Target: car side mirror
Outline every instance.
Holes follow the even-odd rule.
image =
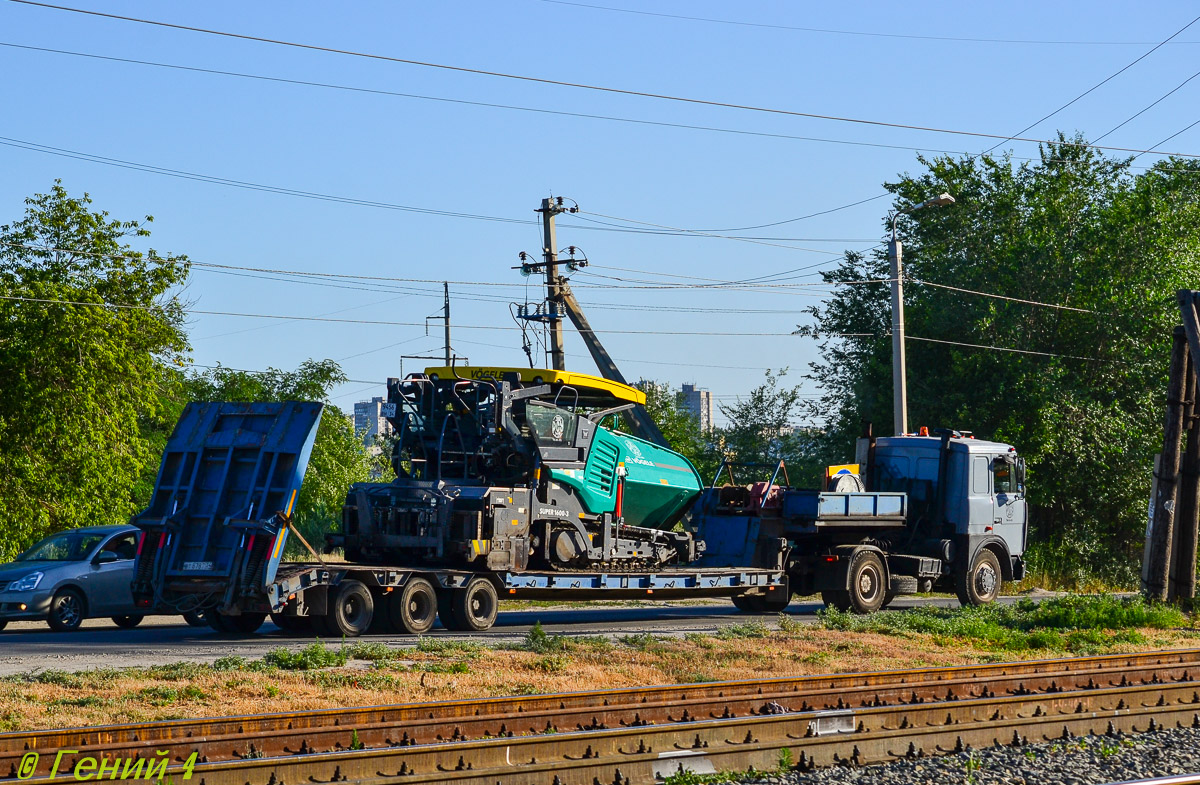
[[[120,559],[117,554],[111,551],[100,551],[93,560],[94,564],[99,565],[116,562]]]

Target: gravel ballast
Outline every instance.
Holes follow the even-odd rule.
[[[745,785],[838,785],[844,783],[870,783],[882,785],[948,785],[953,782],[974,785],[1091,785],[1200,772],[1200,730],[1188,728],[1130,735],[1081,737],[1068,741],[1031,744],[1017,748],[986,748],[941,757],[910,760],[854,768],[834,767],[806,773],[796,772],[744,779]]]

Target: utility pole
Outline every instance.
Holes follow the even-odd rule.
[[[549,316],[548,323],[552,370],[565,370],[565,355],[563,347],[563,337],[562,318],[565,308],[563,302],[562,288],[558,273],[555,215],[569,210],[562,205],[563,197],[551,198],[542,199],[541,208],[536,211],[542,214],[543,232],[543,251],[545,278]]]
[[[894,431],[898,435],[906,434],[908,421],[902,276],[902,245],[897,234],[896,223],[900,215],[908,214],[927,207],[953,204],[955,200],[949,193],[943,193],[938,196],[921,203],[908,206],[893,213],[890,218],[891,236],[888,247],[891,280],[892,341]]]
[[[429,332],[428,320],[442,320],[444,323],[444,360],[447,367],[452,364],[453,358],[451,344],[451,328],[450,305],[448,282],[444,282],[444,302],[442,315],[432,315],[426,317],[426,336]]]
[[[450,305],[448,282],[444,282],[444,348],[445,360],[447,367],[452,364]]]
[[[902,245],[895,233],[895,222],[893,218],[893,235],[888,247],[891,281],[892,343],[893,407],[894,430],[897,435],[904,435],[907,431],[906,366],[903,301],[902,264]]]

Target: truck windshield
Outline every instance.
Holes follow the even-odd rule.
[[[530,430],[538,446],[571,446],[574,442],[576,426],[576,416],[571,412],[540,401],[529,400],[526,410],[526,417]]]
[[[992,463],[994,492],[997,494],[1008,494],[1015,493],[1017,488],[1012,464],[1003,458],[995,458]]]

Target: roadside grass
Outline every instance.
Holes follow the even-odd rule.
[[[1144,630],[1166,630],[1182,628],[1190,624],[1188,617],[1177,609],[1169,606],[1148,604],[1139,597],[1115,597],[1111,595],[1069,595],[1036,602],[1026,598],[1012,605],[996,604],[979,607],[957,608],[920,607],[898,611],[882,611],[864,617],[830,608],[818,612],[819,622],[825,629],[852,632],[865,632],[906,637],[927,636],[938,646],[952,646],[967,643],[992,651],[1019,654],[1025,652],[1066,652],[1078,654],[1093,654],[1124,645],[1137,646],[1149,643]]]
[[[964,664],[1060,654],[1142,650],[1195,646],[1200,633],[1188,627],[1189,618],[1174,609],[1111,596],[1066,597],[968,609],[923,608],[863,617],[827,610],[813,625],[788,617],[747,617],[709,634],[691,633],[679,637],[643,632],[616,637],[553,635],[537,623],[523,639],[511,645],[452,640],[436,634],[421,638],[413,648],[398,648],[368,639],[312,643],[307,646],[275,649],[260,657],[224,656],[210,663],[176,662],[147,667],[70,672],[50,670],[0,678],[0,730],[18,730],[272,711],[299,711],[336,707],[561,692],[664,684]]]

